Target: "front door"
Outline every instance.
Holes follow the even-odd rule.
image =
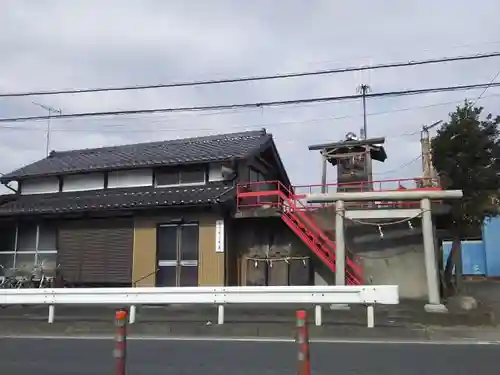
[[[187,286],[198,286],[198,243],[199,229],[198,224],[192,223],[186,223],[184,224],[163,224],[158,227],[157,246],[157,257],[158,271],[156,279],[156,286],[162,287]]]

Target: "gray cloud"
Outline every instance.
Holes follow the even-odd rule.
[[[304,70],[494,51],[500,49],[500,28],[497,21],[500,5],[497,0],[477,0],[472,8],[465,0],[419,1],[336,2],[329,0],[319,1],[166,1],[98,0],[44,1],[3,0],[0,5],[0,92],[12,91],[156,83]],[[52,148],[63,149],[156,140],[265,127],[274,134],[283,159],[293,181],[299,184],[319,182],[320,166],[318,154],[307,151],[308,144],[341,139],[347,131],[358,131],[362,124],[361,103],[355,101],[212,113],[165,114],[109,118],[61,120],[53,121]],[[44,114],[43,110],[31,104],[33,100],[70,112],[238,103],[353,94],[361,82],[370,83],[374,92],[490,81],[500,68],[500,59],[485,60],[409,68],[373,71],[369,74],[347,74],[263,82],[129,92],[0,99],[0,117]],[[419,154],[419,129],[424,124],[443,119],[465,98],[479,95],[481,90],[408,97],[369,100],[369,135],[387,137],[388,161],[375,166],[377,178],[412,177],[420,173],[420,161],[407,164]],[[45,122],[0,124],[0,171],[6,171],[45,156]],[[488,110],[498,112],[500,89],[491,88],[480,103]]]

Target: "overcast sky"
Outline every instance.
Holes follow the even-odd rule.
[[[500,0],[465,0],[380,0],[376,1],[292,0],[219,0],[139,0],[0,0],[0,92],[166,83],[177,81],[211,79],[311,70],[500,51]],[[319,154],[307,150],[307,145],[342,139],[350,131],[358,133],[362,123],[361,101],[352,101],[213,113],[166,114],[90,119],[57,120],[52,122],[51,149],[85,148],[265,128],[274,135],[280,153],[293,182],[297,184],[319,183],[321,167]],[[500,57],[484,60],[374,71],[369,74],[343,74],[261,82],[138,91],[16,98],[0,98],[0,117],[45,115],[46,111],[34,105],[33,101],[61,109],[64,113],[256,102],[354,94],[359,83],[369,84],[374,92],[490,82],[500,68]],[[386,136],[388,161],[374,164],[376,180],[421,175],[421,162],[415,159],[420,154],[419,131],[422,125],[443,119],[464,99],[477,97],[482,90],[372,100],[368,101],[368,136]],[[45,122],[0,124],[0,172],[7,172],[45,156]],[[500,88],[490,88],[479,102],[489,111],[500,113]],[[329,179],[334,180],[333,168]]]

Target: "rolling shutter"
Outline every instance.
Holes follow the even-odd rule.
[[[58,261],[61,267],[64,279],[74,283],[131,283],[132,267],[133,235],[133,220],[129,218],[121,219],[100,219],[68,221],[61,224],[59,228],[58,241]]]

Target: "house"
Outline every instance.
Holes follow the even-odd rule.
[[[235,222],[236,183],[271,179],[290,187],[290,182],[279,156],[271,134],[263,130],[159,142],[69,151],[52,151],[49,156],[5,175],[0,178],[3,185],[15,181],[18,185],[17,193],[9,195],[0,205],[0,264],[6,268],[29,269],[36,263],[52,269],[58,264],[65,280],[76,285],[127,286],[232,285],[245,284],[241,274],[241,258],[237,253],[240,230]],[[252,234],[248,238],[249,248],[260,239]]]
[[[409,189],[419,188],[414,180],[370,181],[372,160],[383,162],[386,157],[382,138],[361,141],[349,140],[308,147],[320,151],[323,161],[322,184],[303,187],[292,186],[271,135],[264,130],[158,142],[50,153],[48,157],[0,177],[2,184],[17,182],[18,192],[0,197],[0,265],[6,268],[29,269],[40,263],[50,269],[58,268],[66,282],[78,286],[189,286],[334,284],[336,212],[331,204],[309,205],[303,201],[306,193],[324,191],[394,190],[403,185]],[[401,298],[425,299],[428,294],[422,237],[419,219],[380,224],[376,221],[348,221],[344,227],[347,249],[345,283],[350,284],[398,284]],[[326,184],[327,163],[337,168],[337,178],[345,185]],[[365,207],[353,202],[348,209],[387,210],[387,206],[374,202]]]

